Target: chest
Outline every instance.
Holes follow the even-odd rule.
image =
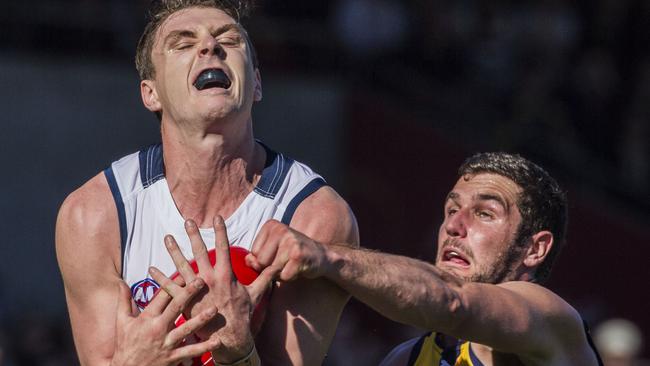
[[[123,251],[123,278],[131,286],[149,278],[148,267],[154,266],[161,270],[164,274],[169,275],[177,271],[164,245],[164,236],[169,235],[174,236],[184,256],[189,259],[193,258],[190,242],[184,228],[184,220],[164,184],[164,179],[132,199],[125,206],[127,226],[126,241]],[[226,220],[226,225],[230,244],[250,250],[254,239],[261,227],[267,220],[275,218],[282,213],[276,201],[256,194],[252,192],[234,211]],[[214,248],[215,237],[212,228],[201,229],[201,236],[208,249]]]

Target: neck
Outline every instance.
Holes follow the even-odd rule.
[[[179,124],[167,123],[163,120],[161,128],[166,179],[175,203],[183,218],[195,220],[200,227],[211,227],[213,218],[218,214],[227,219],[253,189],[262,172],[265,158],[265,150],[254,141],[252,133],[252,124],[250,120],[244,127],[235,124],[213,127],[208,130],[189,130],[181,128]]]

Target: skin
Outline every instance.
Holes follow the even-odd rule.
[[[223,218],[217,216],[214,221],[216,260],[214,269],[210,262],[207,248],[200,235],[196,223],[191,220],[187,220],[185,225],[187,233],[191,241],[192,251],[199,270],[199,275],[195,274],[191,267],[189,262],[184,256],[174,238],[170,236],[165,237],[165,245],[177,268],[184,282],[196,282],[203,283],[201,275],[209,281],[219,281],[219,284],[212,284],[215,290],[203,295],[209,297],[209,302],[215,305],[212,309],[220,309],[220,314],[228,314],[229,316],[213,317],[209,319],[216,324],[215,330],[207,337],[220,339],[219,345],[211,350],[213,354],[217,354],[223,359],[231,358],[231,363],[241,358],[241,354],[249,354],[254,346],[254,341],[250,332],[242,332],[237,330],[250,328],[250,316],[278,271],[272,267],[267,267],[250,286],[245,286],[238,282],[234,275],[230,261],[228,238]],[[155,278],[161,285],[165,292],[175,299],[183,294],[184,288],[164,276],[159,270],[152,268],[152,273],[156,274]],[[190,317],[190,321],[202,318],[202,312]]]
[[[448,194],[445,204],[445,219],[439,229],[438,240],[439,245],[436,261],[436,266],[459,277],[468,282],[480,282],[495,283],[512,279],[515,274],[515,267],[521,260],[522,253],[508,251],[516,237],[517,229],[521,221],[521,216],[515,204],[521,191],[515,183],[496,174],[482,174],[473,177],[469,176],[460,178],[452,191]]]
[[[588,345],[579,315],[568,303],[544,287],[529,282],[553,244],[553,234],[547,231],[540,231],[526,239],[522,249],[513,251],[512,247],[521,218],[516,205],[520,188],[508,178],[493,174],[479,174],[460,178],[450,193],[445,204],[445,219],[439,231],[439,249],[435,266],[415,259],[383,253],[334,245],[327,246],[277,222],[267,223],[259,235],[265,241],[264,250],[255,250],[247,259],[251,265],[281,267],[280,280],[287,281],[302,278],[326,278],[336,283],[350,294],[392,320],[446,334],[446,341],[469,340],[476,355],[486,365],[597,365],[595,355]],[[415,341],[411,340],[397,347],[381,365],[405,365]],[[461,256],[450,255],[452,249]],[[474,281],[484,279],[483,283]]]
[[[230,216],[253,189],[260,178],[266,157],[265,150],[253,139],[251,110],[253,103],[262,99],[260,71],[253,67],[245,32],[231,17],[218,9],[206,8],[189,8],[172,14],[157,31],[152,53],[155,75],[152,80],[143,80],[140,86],[143,103],[150,111],[162,113],[161,127],[167,183],[177,207],[185,219],[191,219],[199,228],[213,227],[213,218]],[[63,277],[76,347],[83,365],[121,365],[122,355],[133,357],[138,352],[156,352],[156,348],[144,349],[141,337],[119,336],[130,334],[117,319],[121,267],[119,227],[117,212],[104,174],[99,174],[66,198],[59,212],[56,237],[57,256]],[[256,345],[264,364],[321,364],[335,331],[341,311],[350,296],[330,281],[319,279],[277,285],[267,309],[266,320],[256,339]],[[217,295],[230,291],[231,301],[248,308],[253,300],[247,291],[232,290],[232,283],[213,271],[204,270],[198,275],[206,285],[186,311],[193,318],[217,308],[216,318],[225,319],[226,327],[211,322],[199,329],[203,339],[218,339],[215,361],[228,363],[245,356],[250,349],[252,336],[247,326],[234,326],[243,320],[241,308],[224,305]],[[323,243],[345,242],[353,246],[358,244],[358,231],[355,220],[347,204],[330,187],[323,187],[302,202],[297,209],[290,225]],[[222,68],[233,83],[228,89],[198,90],[192,85],[199,73],[208,68]],[[166,329],[157,328],[159,338],[166,338]],[[143,361],[140,365],[173,363]],[[193,236],[193,229],[189,228],[188,235]]]
[[[206,308],[201,316],[195,318],[185,326],[174,329],[174,321],[204,285],[203,280],[197,279],[177,292],[173,300],[164,293],[158,295],[142,313],[138,313],[131,297],[130,290],[119,276],[119,230],[117,226],[117,212],[110,209],[110,194],[108,186],[103,176],[97,176],[69,196],[62,205],[57,219],[56,242],[57,257],[63,278],[75,342],[82,365],[174,365],[188,360],[218,346],[219,338],[208,339],[199,344],[183,346],[179,343],[186,335],[200,329],[216,314],[216,308]]]

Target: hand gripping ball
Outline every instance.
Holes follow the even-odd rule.
[[[247,265],[245,261],[245,256],[249,253],[246,249],[239,247],[230,247],[230,256],[233,273],[239,282],[244,285],[249,285],[258,277],[259,273]],[[259,331],[264,320],[267,306],[269,301],[271,292],[267,290],[260,302],[256,307],[253,313],[250,325],[253,336]],[[193,366],[213,365],[211,352],[207,352],[199,358],[195,358],[192,363]],[[214,266],[216,262],[216,254],[215,249],[210,249],[208,253],[211,265]],[[186,321],[185,317],[181,314],[174,324],[178,327]],[[191,260],[190,264],[195,273],[198,273],[198,266],[195,260]],[[179,276],[178,271],[170,277],[173,279]],[[196,335],[193,336],[198,339]]]

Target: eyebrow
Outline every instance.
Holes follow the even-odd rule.
[[[189,38],[195,38],[196,36],[195,32],[190,30],[175,30],[173,31],[172,31],[166,36],[163,44],[166,46],[175,42],[179,39],[184,37]]]
[[[479,193],[473,198],[480,201],[494,201],[496,202],[503,207],[506,212],[509,212],[510,205],[500,196],[498,195],[486,193]]]
[[[503,207],[506,212],[509,212],[510,207],[507,203],[501,196],[493,194],[485,193],[479,193],[474,196],[472,200],[485,201],[492,201],[496,202]],[[459,199],[460,199],[460,195],[456,192],[453,191],[448,193],[445,202],[450,200],[457,204]]]
[[[175,42],[179,39],[184,37],[191,38],[196,38],[196,32],[192,30],[186,29],[181,29],[172,31],[166,36],[163,44],[166,46]],[[215,37],[231,30],[235,30],[242,35],[245,34],[243,28],[239,24],[235,23],[230,23],[221,26],[214,31],[210,31],[211,35]]]
[[[243,28],[240,24],[236,23],[230,23],[222,26],[213,31],[211,31],[212,36],[217,36],[221,34],[225,33],[231,30],[235,30],[239,33],[243,35],[245,32]]]
[[[450,200],[457,204],[460,197],[461,196],[457,193],[453,191],[448,193],[445,200],[445,204]]]

